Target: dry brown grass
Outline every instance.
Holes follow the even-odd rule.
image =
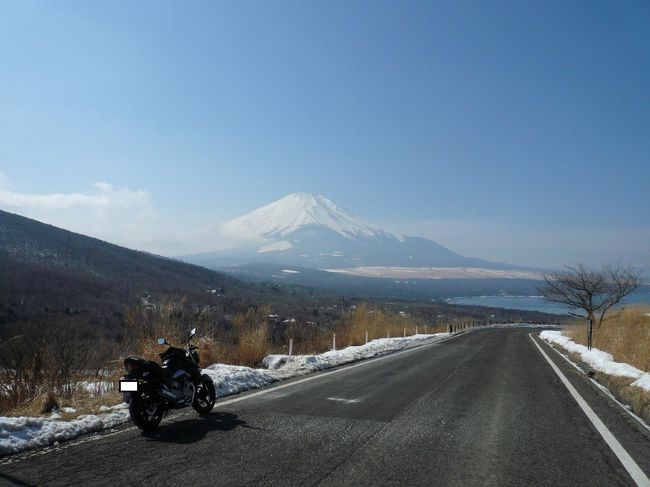
[[[293,353],[297,355],[299,354],[304,355],[319,354],[332,349],[332,332],[322,332],[306,340],[302,340],[294,343]],[[286,350],[282,353],[286,353]]]
[[[237,314],[233,319],[235,334],[237,345],[236,352],[238,365],[253,366],[260,364],[265,356],[269,354],[270,349],[267,317],[270,312],[270,308],[266,307],[258,307],[254,308],[249,308],[246,312]]]
[[[254,366],[259,365],[264,357],[270,353],[269,332],[267,318],[271,308],[265,307],[251,307],[246,311],[235,315],[232,319],[232,326],[212,327],[201,321],[195,310],[188,306],[184,299],[179,302],[163,302],[154,309],[139,307],[131,309],[126,315],[126,327],[131,338],[131,353],[136,353],[150,360],[159,360],[159,355],[167,346],[157,344],[157,338],[164,337],[168,342],[180,347],[186,344],[190,329],[196,326],[198,330],[193,342],[197,346],[202,366],[207,366],[216,362],[239,365]]]
[[[73,324],[60,320],[51,322],[26,324],[21,326],[14,339],[5,342],[0,355],[0,414],[6,414],[16,408],[25,408],[36,407],[34,403],[42,403],[44,397],[54,397],[53,403],[72,398],[80,388],[80,381],[91,382],[104,380],[107,368],[106,363],[116,352],[113,344],[96,333],[80,330]]]
[[[650,316],[645,315],[650,312],[650,307],[627,307],[615,316],[603,322],[602,326],[594,330],[593,347],[611,353],[616,361],[630,364],[644,371],[650,371]],[[581,321],[577,321],[567,329],[566,333],[574,342],[586,345],[586,324]]]
[[[424,327],[417,327],[417,322],[408,315],[398,315],[374,308],[367,304],[363,303],[345,316],[337,331],[337,344],[342,347],[352,345],[360,345],[365,343],[366,331],[368,332],[368,340],[372,340],[377,338],[411,336],[416,333],[416,328],[419,333],[424,333]],[[426,332],[431,333],[436,331],[433,327],[429,327]]]
[[[153,361],[159,360],[159,354],[165,350],[166,346],[157,344],[157,338],[165,338],[169,343],[182,348],[188,341],[190,329],[197,325],[196,312],[186,306],[186,300],[182,298],[181,302],[167,301],[163,302],[153,310],[140,306],[128,310],[125,316],[125,326],[128,336],[128,346],[123,355],[136,354]],[[200,326],[196,336],[193,340],[193,344],[197,345],[202,367],[216,362],[218,355],[218,339],[211,330]]]
[[[29,416],[48,415],[57,408],[63,419],[70,419],[82,414],[97,414],[101,405],[113,405],[121,402],[121,394],[117,390],[118,378],[124,374],[116,368],[109,369],[105,368],[100,373],[86,374],[76,374],[69,382],[75,386],[66,394],[62,394],[51,389],[44,387],[40,391],[21,401],[6,408],[2,413],[8,416]],[[77,410],[73,413],[67,413],[61,410],[66,407],[71,407]]]
[[[56,398],[57,406],[62,419],[75,419],[77,416],[85,414],[99,414],[101,406],[119,404],[122,400],[122,394],[115,391],[106,392],[98,395],[94,395],[84,390],[77,390],[71,397],[63,399],[61,398]],[[40,394],[4,413],[8,416],[49,416],[51,411],[49,407],[45,412],[42,407],[48,400],[48,394]],[[70,407],[76,410],[74,413],[69,413],[63,412],[61,408]]]

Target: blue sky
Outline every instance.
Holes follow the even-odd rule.
[[[131,246],[169,254],[183,253],[194,248],[169,229],[184,233],[208,223],[234,217],[295,191],[318,192],[365,218],[403,232],[427,236],[468,255],[534,265],[623,260],[642,265],[650,261],[650,6],[646,1],[432,2],[284,2],[41,2],[0,0],[0,207]]]

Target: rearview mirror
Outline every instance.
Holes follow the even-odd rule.
[[[158,342],[159,345],[163,345],[167,343],[166,339],[164,338],[158,338],[157,342]]]

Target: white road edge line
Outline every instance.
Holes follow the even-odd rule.
[[[604,424],[556,365],[544,351],[530,333],[529,337],[552,368],[588,418],[620,461],[638,487],[650,487],[650,480],[641,469],[634,460]]]
[[[620,407],[623,411],[633,418],[644,428],[650,431],[650,425],[646,424],[646,422],[632,411],[624,404],[618,400],[608,388],[601,384],[596,380],[590,377],[577,365],[550,343],[545,341],[555,353],[583,375]]]
[[[342,364],[331,370],[321,373],[311,372],[309,377],[279,385],[271,385],[259,391],[247,394],[246,391],[242,391],[241,396],[215,403],[214,408],[220,407],[239,402],[281,389],[341,372],[390,358],[395,358],[422,348],[439,344],[467,334],[470,330],[465,330],[444,338],[427,343],[417,344],[409,348],[396,351],[383,356],[361,359],[358,363],[351,365]],[[87,437],[77,440],[70,440],[61,445],[52,445],[25,452],[18,452],[0,459],[0,466],[17,462],[33,456],[46,454],[65,449],[81,444],[99,440],[131,431],[136,430],[135,425],[121,430],[107,433],[100,431],[93,436]],[[174,418],[185,416],[191,413],[191,411],[177,414]]]

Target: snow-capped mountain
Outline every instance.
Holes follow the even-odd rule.
[[[212,267],[227,266],[264,262],[325,269],[338,269],[363,266],[438,267],[476,267],[496,269],[510,267],[506,265],[462,256],[433,241],[416,237],[408,237],[375,227],[352,213],[339,207],[325,196],[307,193],[292,193],[279,200],[255,210],[241,217],[222,223],[215,232],[215,240],[224,235],[239,244],[230,249],[182,257],[186,261]]]
[[[307,238],[313,235],[316,230],[325,231],[331,239],[332,233],[349,240],[385,239],[404,240],[401,235],[375,228],[350,212],[339,207],[323,195],[299,192],[290,194],[277,201],[255,210],[241,217],[223,223],[221,229],[227,236],[239,241],[262,241],[266,242],[257,249],[257,253],[284,252],[302,242],[295,235],[302,234],[305,229],[310,229]],[[341,245],[334,244],[332,252],[340,252],[337,248]]]
[[[290,194],[277,201],[255,210],[241,217],[229,221],[223,224],[224,231],[240,237],[249,237],[256,236],[268,238],[280,238],[290,234],[306,226],[315,225],[330,229],[344,237],[352,238],[363,237],[372,238],[381,235],[390,235],[401,240],[399,235],[373,228],[365,221],[351,213],[339,207],[323,195],[299,192]]]

